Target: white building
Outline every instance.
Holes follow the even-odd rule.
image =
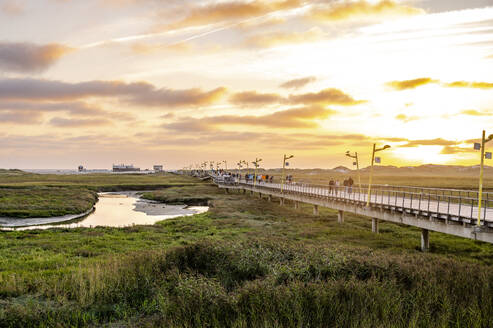
[[[163,165],[154,165],[153,168],[154,171],[157,172],[162,172],[163,170]]]

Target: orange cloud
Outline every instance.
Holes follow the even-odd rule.
[[[420,86],[433,83],[437,83],[440,81],[432,79],[428,77],[423,77],[425,78],[419,78],[410,80],[396,81],[391,81],[386,84],[396,90],[399,90],[414,89]]]
[[[46,70],[62,57],[68,53],[75,50],[66,46],[58,44],[40,45],[29,43],[18,43],[2,42],[0,45],[0,69],[16,72],[38,72]]]
[[[289,44],[294,44],[315,42],[321,40],[324,36],[324,32],[319,28],[315,27],[305,32],[276,32],[252,36],[245,41],[247,45],[256,47],[265,48],[282,45]]]
[[[298,89],[303,87],[310,83],[314,82],[316,81],[316,77],[310,76],[312,77],[307,77],[303,78],[290,80],[281,84],[280,86],[281,88],[292,89]]]
[[[493,114],[492,112],[485,111],[485,112],[480,111],[472,109],[467,109],[469,110],[464,110],[459,113],[460,114],[464,115],[477,116],[492,116]]]
[[[420,119],[419,118],[418,116],[408,116],[404,114],[400,114],[395,117],[395,119],[408,123],[406,122],[408,122],[416,120]]]
[[[352,1],[336,2],[323,6],[316,6],[310,13],[310,17],[317,20],[326,21],[335,21],[346,20],[356,18],[375,17],[406,16],[426,13],[423,9],[413,7],[400,4],[394,1],[388,0],[383,0],[376,3],[361,0],[359,1]]]
[[[471,153],[475,151],[471,148],[472,147],[467,148],[452,146],[445,146],[440,152],[440,154],[446,155],[450,155],[464,153]]]
[[[386,83],[386,85],[396,90],[414,89],[421,86],[434,83],[441,83],[442,86],[450,88],[465,88],[488,89],[493,89],[493,83],[489,82],[482,82],[472,81],[474,82],[466,81],[458,81],[447,83],[442,83],[438,80],[427,77],[418,78],[417,79],[398,81],[400,80],[393,81]]]
[[[441,138],[435,138],[437,139],[416,140],[409,140],[406,144],[399,146],[402,147],[408,147],[427,146],[454,146],[461,143],[462,142],[446,140]]]
[[[458,81],[454,81],[456,82],[446,83],[445,85],[446,87],[455,88],[470,88],[485,89],[489,89],[493,88],[493,83],[487,82],[478,82]]]
[[[277,103],[281,102],[283,98],[280,95],[272,93],[266,94],[258,93],[255,91],[248,91],[244,92],[237,93],[231,96],[229,100],[234,104],[249,105],[259,105],[264,104]]]
[[[356,100],[350,96],[338,89],[332,88],[328,88],[323,90],[316,93],[309,93],[294,95],[289,96],[288,101],[293,104],[306,104],[329,105],[343,105],[347,106],[360,104],[366,102],[362,100]]]
[[[285,0],[283,1],[257,1],[245,2],[233,1],[210,4],[193,8],[186,17],[176,23],[169,25],[167,29],[175,29],[193,26],[207,25],[208,24],[231,20],[248,18],[265,15],[273,12],[295,8],[301,5],[301,0]]]
[[[319,125],[312,120],[317,119],[325,119],[337,113],[336,111],[315,106],[316,107],[307,107],[295,108],[276,112],[271,114],[259,116],[245,115],[247,116],[226,115],[202,118],[198,119],[192,118],[183,118],[175,122],[164,124],[163,127],[170,130],[182,131],[213,131],[215,126],[230,126],[234,125],[261,126],[271,128],[315,128]]]

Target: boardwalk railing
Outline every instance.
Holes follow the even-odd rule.
[[[476,225],[478,216],[478,193],[470,190],[412,187],[410,186],[372,185],[370,200],[370,207],[378,207],[395,211],[427,217],[431,219],[443,220],[447,223],[451,221],[472,225]],[[256,191],[269,190],[282,195],[297,195],[317,199],[324,199],[351,203],[366,206],[368,198],[366,185],[361,185],[361,193],[358,185],[353,185],[352,188],[343,186],[330,186],[326,185],[290,183],[284,185],[281,193],[281,183],[257,182],[214,176],[214,181],[218,184],[222,185],[255,187]],[[484,226],[493,227],[493,193],[485,192],[483,195],[480,224]]]

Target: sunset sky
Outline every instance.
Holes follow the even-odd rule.
[[[264,167],[280,167],[284,153],[293,154],[292,166],[298,168],[329,168],[339,165],[351,166],[351,160],[344,156],[346,149],[360,153],[362,166],[368,166],[372,143],[392,145],[391,149],[381,153],[382,165],[457,164],[470,165],[479,163],[479,155],[472,146],[483,130],[493,134],[493,0],[413,0],[407,1],[261,0],[0,0],[0,168],[75,168],[81,164],[89,168],[110,168],[113,163],[125,163],[147,168],[157,163],[174,169],[204,161],[227,160],[231,169],[238,160],[252,160],[261,156]]]

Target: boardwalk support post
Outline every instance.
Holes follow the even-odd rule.
[[[262,193],[259,192],[259,198],[262,199]]]
[[[379,222],[378,218],[372,218],[372,232],[377,233],[379,232]]]
[[[299,202],[297,201],[294,202],[294,207],[295,209],[299,209]]]
[[[270,195],[268,195],[268,201],[271,202],[272,202],[272,196]]]
[[[228,194],[229,193],[229,189],[227,188],[225,188],[225,193]]]
[[[280,198],[280,206],[283,206],[284,204],[284,198]]]
[[[313,205],[313,214],[318,216],[319,214],[319,209],[318,205]]]
[[[344,211],[340,210],[338,212],[338,223],[341,223],[341,225],[344,221]]]
[[[421,234],[421,249],[424,253],[425,252],[429,251],[429,230],[425,229],[422,229]]]

